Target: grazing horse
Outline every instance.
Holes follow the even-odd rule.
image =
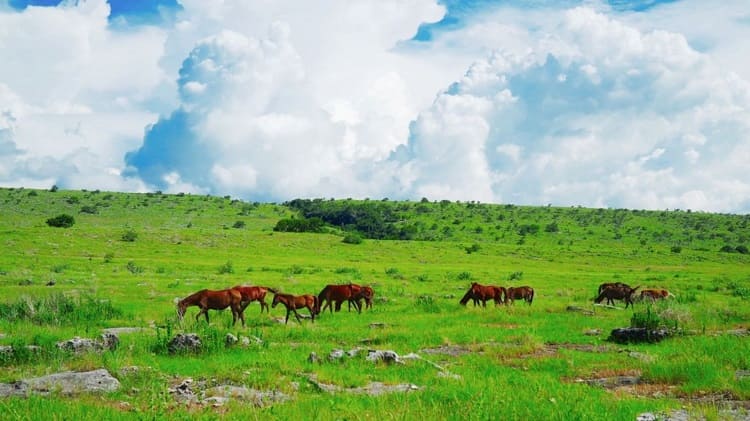
[[[275,293],[271,306],[274,308],[281,302],[286,308],[286,315],[285,324],[288,324],[289,314],[293,312],[298,322],[301,323],[300,315],[298,314],[297,309],[306,308],[310,311],[311,319],[313,323],[318,305],[317,297],[313,295],[304,295],[296,296],[289,294]]]
[[[626,309],[629,305],[633,305],[632,296],[640,286],[636,286],[635,288],[631,288],[628,286],[611,286],[603,290],[594,301],[597,303],[601,303],[606,297],[607,301],[607,304],[610,304],[614,305],[614,300],[624,300],[626,304]]]
[[[664,289],[643,289],[640,293],[640,298],[641,300],[645,299],[649,299],[653,301],[661,299],[665,299],[669,297],[674,297],[674,295],[668,291]]]
[[[605,289],[612,287],[625,287],[630,288],[630,286],[624,283],[619,282],[616,282],[612,283],[603,283],[599,286],[597,294],[601,294]]]
[[[275,293],[277,293],[277,290],[268,287],[256,286],[249,286],[239,285],[232,288],[240,292],[241,296],[241,310],[244,314],[244,311],[249,304],[254,301],[259,301],[261,308],[261,314],[264,309],[269,313],[269,307],[265,300],[266,295],[268,291]]]
[[[486,307],[486,301],[491,299],[494,300],[496,306],[504,303],[507,295],[506,289],[502,287],[490,285],[483,285],[473,282],[467,292],[459,303],[465,306],[469,299],[473,300],[475,307],[481,300],[483,307]]]
[[[361,310],[362,306],[361,300],[364,300],[366,309],[371,309],[374,295],[373,289],[369,286],[362,286],[360,292],[356,294],[353,298],[349,300],[348,304],[349,312],[351,309],[352,301],[356,301],[356,306],[357,304]]]
[[[333,313],[333,308],[332,303],[335,303],[336,311],[340,310],[341,304],[345,301],[353,302],[358,312],[361,313],[361,307],[357,301],[352,301],[361,291],[362,287],[356,284],[349,283],[349,284],[338,285],[330,284],[325,286],[318,295],[317,308],[317,313],[319,314],[327,308],[330,308],[330,312]],[[321,304],[324,307],[321,309]]]
[[[514,300],[519,299],[523,299],[530,305],[532,304],[534,296],[534,291],[532,287],[526,286],[522,286],[518,287],[508,287],[506,290],[506,303],[510,300],[510,304],[514,304]]]
[[[177,309],[178,319],[182,320],[188,306],[198,306],[200,310],[195,317],[197,321],[201,314],[205,315],[206,322],[209,323],[208,310],[222,310],[230,307],[232,312],[233,320],[233,327],[236,323],[237,319],[241,319],[243,327],[245,324],[244,316],[241,310],[241,296],[240,292],[233,289],[219,290],[213,290],[203,289],[181,300],[177,304]]]

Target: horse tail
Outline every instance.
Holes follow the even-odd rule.
[[[263,287],[267,290],[273,293],[274,294],[278,294],[279,292],[279,290],[275,288],[269,287]]]
[[[313,313],[315,314],[319,314],[320,310],[319,298],[317,296],[313,295],[313,306],[314,308]]]

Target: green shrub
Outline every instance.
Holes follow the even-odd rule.
[[[511,273],[508,278],[508,279],[512,281],[515,280],[521,280],[523,276],[523,272],[521,271],[518,271]]]
[[[678,245],[673,245],[670,250],[672,251],[670,252],[677,254],[677,253],[681,253],[682,249],[682,247]]]
[[[218,272],[220,274],[230,274],[234,273],[233,265],[231,261],[227,261],[227,262],[219,267]]]
[[[634,312],[631,318],[631,327],[640,328],[645,328],[650,330],[657,329],[661,324],[661,320],[659,316],[656,312],[652,311],[651,306],[647,306],[645,311],[640,311]]]
[[[470,253],[476,252],[480,250],[480,245],[477,243],[475,243],[470,246],[465,248],[467,254],[472,254]]]
[[[740,245],[735,248],[735,249],[738,253],[745,254],[750,254],[750,251],[749,251],[747,246],[743,245]]]
[[[95,206],[89,205],[85,205],[80,209],[80,213],[93,214],[97,214],[98,212],[98,208]]]
[[[143,267],[139,266],[133,261],[128,261],[126,265],[126,268],[130,273],[134,274],[138,274],[143,273],[144,270]]]
[[[62,214],[55,217],[46,220],[47,225],[52,227],[69,228],[73,226],[75,222],[75,220],[73,216],[66,214]]]
[[[138,233],[132,230],[129,230],[122,234],[121,239],[122,241],[129,242],[135,242],[138,237]]]
[[[350,244],[361,244],[363,241],[362,236],[356,233],[349,233],[344,236],[344,237],[342,241],[343,243]]]
[[[246,225],[245,221],[239,220],[235,222],[232,227],[237,229],[244,228]]]

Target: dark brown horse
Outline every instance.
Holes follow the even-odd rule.
[[[507,288],[506,293],[506,303],[510,300],[510,304],[514,304],[514,300],[518,299],[522,299],[526,301],[530,305],[532,304],[534,296],[534,291],[532,287],[526,286],[522,286],[518,287],[511,287]]]
[[[473,300],[475,307],[481,301],[483,307],[486,307],[486,301],[491,299],[494,300],[496,306],[503,304],[507,294],[505,288],[503,287],[491,285],[483,285],[473,282],[467,292],[459,303],[465,306],[469,299]]]
[[[296,296],[289,294],[275,293],[272,303],[272,307],[275,308],[281,302],[286,308],[286,315],[285,324],[287,324],[291,312],[293,312],[298,322],[301,323],[300,315],[298,314],[297,309],[306,308],[310,311],[312,323],[314,321],[318,304],[317,298],[313,295],[304,295]]]
[[[357,304],[361,310],[362,306],[362,300],[364,300],[366,310],[367,309],[371,309],[374,295],[373,289],[369,286],[362,286],[360,292],[355,295],[348,303],[349,312],[351,309],[352,301],[356,301],[356,306]]]
[[[233,327],[236,323],[237,319],[241,319],[243,327],[245,324],[244,316],[241,310],[241,296],[240,292],[233,289],[221,290],[213,290],[203,289],[181,300],[177,304],[177,313],[180,320],[182,320],[187,308],[191,306],[198,306],[200,310],[196,317],[196,322],[201,314],[205,315],[206,322],[209,323],[208,310],[222,310],[228,307],[231,309],[233,318]]]
[[[598,292],[597,294],[601,294],[605,289],[612,287],[625,287],[629,288],[631,287],[627,284],[620,282],[615,282],[613,283],[603,283],[599,285]]]
[[[261,308],[261,314],[264,309],[269,313],[269,307],[265,300],[267,292],[277,293],[277,290],[268,287],[239,285],[232,288],[240,292],[241,296],[241,310],[244,314],[244,311],[249,304],[254,301],[259,301]]]
[[[601,292],[594,301],[597,303],[601,303],[606,297],[607,301],[607,304],[610,304],[614,305],[614,300],[624,300],[626,304],[625,308],[633,304],[632,299],[633,295],[640,286],[633,288],[628,287],[630,286],[611,286],[604,289]]]
[[[341,304],[345,301],[351,302],[360,292],[362,288],[356,284],[349,283],[349,284],[336,285],[330,284],[325,286],[318,296],[318,302],[317,313],[319,314],[327,308],[330,308],[330,312],[333,313],[333,308],[332,303],[335,303],[337,311],[340,310]],[[361,307],[357,301],[353,301],[353,303],[358,312],[361,313]],[[320,306],[323,306],[322,310]]]

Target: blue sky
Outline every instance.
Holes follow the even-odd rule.
[[[317,5],[294,1],[267,2],[178,0],[136,1],[132,0],[34,1],[0,0],[0,74],[0,185],[25,187],[178,192],[225,195],[256,201],[281,201],[299,197],[342,197],[449,200],[545,205],[750,212],[750,179],[745,170],[750,154],[750,64],[742,58],[750,54],[750,12],[743,1],[726,1],[719,7],[696,0],[641,1],[359,0],[327,0]]]

